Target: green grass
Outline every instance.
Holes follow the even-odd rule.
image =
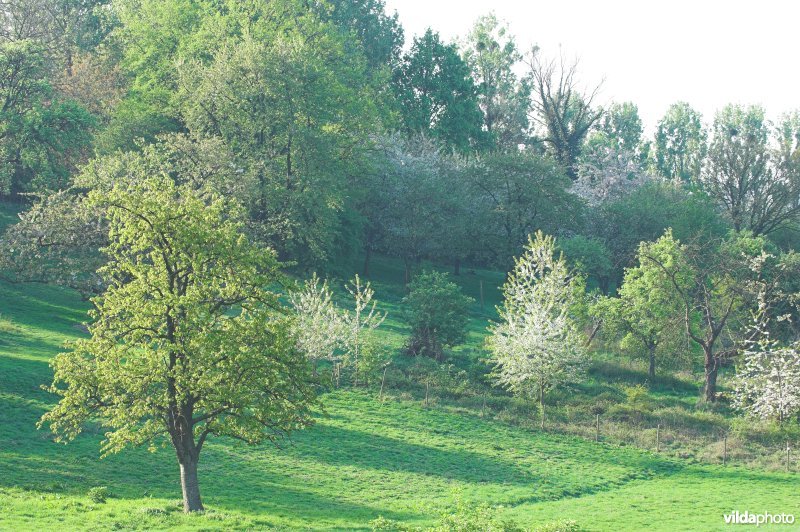
[[[86,307],[74,293],[48,286],[0,284],[0,530],[27,530],[58,526],[65,529],[218,530],[279,528],[366,529],[376,516],[426,526],[461,500],[471,504],[486,503],[525,526],[571,518],[586,530],[634,530],[723,529],[722,513],[734,510],[795,512],[800,504],[796,475],[698,465],[629,447],[593,442],[570,435],[544,433],[445,408],[425,408],[417,401],[391,399],[379,404],[373,391],[338,391],[322,396],[326,411],[318,413],[316,426],[298,433],[279,450],[269,446],[249,447],[226,440],[211,441],[201,456],[201,485],[208,510],[204,515],[185,516],[180,512],[178,474],[173,452],[165,447],[152,454],[141,448],[100,460],[98,428],[94,427],[68,446],[54,443],[47,432],[35,429],[35,422],[54,400],[39,387],[52,377],[47,363],[65,341],[80,335]],[[112,496],[104,503],[93,502],[88,492],[104,485]],[[396,343],[402,339],[403,325],[393,317],[394,334]],[[402,291],[386,301],[390,312],[398,303]]]

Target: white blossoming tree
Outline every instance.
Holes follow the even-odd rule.
[[[337,354],[344,346],[346,335],[343,314],[332,301],[332,293],[326,281],[321,281],[315,275],[304,283],[301,289],[290,294],[289,300],[296,313],[292,328],[292,335],[295,340],[297,347],[312,363],[316,374],[318,362],[322,360],[334,361],[338,359]]]
[[[373,300],[374,292],[369,281],[364,284],[357,274],[345,288],[353,299],[354,305],[353,312],[344,312],[345,343],[347,347],[348,362],[354,366],[354,376],[353,385],[358,386],[360,370],[366,369],[374,354],[371,333],[382,324],[386,317],[385,313],[377,310],[377,302]]]
[[[589,144],[577,167],[577,178],[574,182],[571,191],[586,201],[590,206],[596,206],[608,201],[612,201],[625,196],[652,179],[644,170],[637,153],[603,143]]]
[[[583,279],[570,272],[562,256],[555,257],[555,239],[538,231],[534,238],[530,238],[523,257],[517,259],[515,266],[503,288],[504,300],[503,306],[499,308],[500,321],[491,326],[487,344],[496,365],[493,374],[497,383],[517,395],[538,399],[541,415],[541,424],[544,428],[544,396],[548,391],[561,384],[574,380],[582,370],[585,353],[580,331],[572,313],[583,291]]]
[[[778,342],[770,338],[768,332],[763,332],[759,341],[743,352],[743,360],[738,372],[735,391],[734,404],[739,410],[756,417],[775,419],[781,422],[800,412],[800,341],[787,346],[780,346]]]

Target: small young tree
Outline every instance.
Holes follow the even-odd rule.
[[[406,319],[411,326],[412,332],[407,348],[408,354],[429,356],[439,361],[443,360],[443,348],[461,343],[465,340],[469,305],[474,302],[470,297],[463,295],[459,286],[449,281],[448,274],[432,271],[428,271],[416,276],[409,286],[409,293],[403,300]]]
[[[357,273],[346,288],[354,301],[354,311],[344,313],[345,341],[348,357],[354,368],[354,385],[358,387],[359,371],[371,357],[375,348],[370,334],[382,324],[386,317],[385,313],[377,311],[377,302],[373,300],[374,292],[369,281],[362,283]]]
[[[326,360],[333,361],[337,359],[336,354],[337,350],[343,347],[345,336],[343,317],[339,310],[332,301],[332,294],[326,281],[320,282],[315,273],[311,279],[306,281],[301,289],[289,295],[289,300],[296,313],[291,330],[298,349],[312,362],[316,375],[317,365],[320,360]]]
[[[541,422],[544,427],[544,397],[547,391],[576,377],[580,370],[584,359],[584,343],[572,313],[583,289],[582,278],[571,273],[562,256],[555,257],[555,238],[537,232],[535,238],[531,238],[523,256],[517,259],[515,266],[503,288],[504,304],[498,310],[501,321],[491,326],[487,343],[496,364],[494,375],[498,384],[521,396],[537,397],[542,415]]]
[[[645,351],[648,364],[648,377],[651,383],[655,379],[657,353],[666,354],[663,349],[668,346],[674,355],[675,348],[685,336],[684,329],[684,309],[675,295],[671,280],[662,269],[651,267],[646,257],[658,254],[661,243],[641,242],[638,253],[638,265],[625,270],[623,283],[619,289],[617,298],[604,298],[591,308],[592,314],[602,320],[607,331],[620,337],[620,347],[634,347]]]
[[[104,455],[166,438],[175,449],[180,468],[185,512],[203,510],[198,480],[198,459],[208,435],[228,436],[253,444],[266,440],[272,441],[311,422],[309,408],[315,401],[308,363],[294,348],[276,294],[264,288],[282,280],[273,251],[251,245],[244,234],[238,205],[213,192],[176,184],[167,176],[117,181],[115,185],[90,192],[88,202],[104,211],[109,223],[109,245],[103,249],[109,261],[100,271],[108,287],[102,296],[95,298],[89,338],[76,341],[71,350],[53,359],[54,382],[49,391],[61,396],[60,402],[41,418],[40,426],[48,423],[60,441],[75,439],[85,421],[98,421],[108,428],[103,445]]]

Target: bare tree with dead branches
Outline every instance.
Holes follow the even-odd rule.
[[[537,47],[533,49],[526,60],[534,95],[530,111],[532,122],[539,125],[543,135],[542,139],[555,158],[565,169],[570,178],[575,180],[577,176],[576,163],[586,136],[590,129],[599,119],[603,113],[602,109],[592,107],[602,84],[599,84],[592,89],[582,89],[577,81],[578,60],[568,62],[562,54],[556,59],[546,60],[542,57]]]

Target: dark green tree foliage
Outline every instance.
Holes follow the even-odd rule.
[[[394,83],[401,115],[405,129],[411,134],[427,134],[437,139],[453,150],[467,152],[481,146],[486,139],[482,129],[483,117],[477,102],[477,92],[469,68],[460,57],[454,44],[447,45],[442,42],[438,34],[429,29],[420,37],[415,37],[410,50],[403,57],[394,74]]]
[[[215,16],[227,2],[216,3],[209,0],[121,0],[114,4],[114,13],[119,20],[119,25],[111,35],[111,45],[120,52],[119,63],[129,82],[126,96],[116,109],[106,130],[102,133],[100,142],[105,152],[112,153],[118,149],[136,149],[138,139],[153,141],[158,134],[184,129],[179,110],[177,63],[199,57],[207,59],[227,32],[242,29],[231,23],[230,17],[225,19]]]
[[[476,231],[472,238],[480,243],[476,246],[484,255],[485,261],[507,268],[528,240],[528,236],[538,230],[553,233],[577,228],[582,215],[582,205],[580,200],[568,190],[571,182],[561,167],[549,158],[525,152],[487,154],[466,169],[465,178],[475,202]]]
[[[663,118],[659,121],[656,132],[654,146],[654,162],[656,172],[663,177],[670,179],[678,179],[686,183],[696,182],[699,178],[707,148],[706,141],[707,137],[702,122],[702,116],[686,102],[679,102],[671,105]]]
[[[579,271],[595,281],[602,290],[607,291],[613,268],[610,252],[603,242],[597,239],[579,234],[568,238],[563,238],[558,241],[558,247],[563,253],[565,258],[574,270]]]
[[[403,299],[406,320],[411,325],[412,335],[407,346],[408,353],[415,356],[421,355],[443,360],[445,347],[457,345],[465,340],[469,306],[475,301],[462,294],[459,286],[450,281],[447,274],[434,271],[427,271],[417,275],[409,285],[409,294]]]
[[[635,254],[640,242],[656,240],[666,229],[671,227],[676,238],[686,242],[718,238],[727,234],[727,226],[717,213],[709,198],[699,193],[692,193],[677,185],[669,183],[651,182],[633,191],[628,195],[616,201],[604,204],[591,215],[587,232],[602,241],[611,254],[612,271],[606,291],[621,281],[624,268],[633,265]]]
[[[8,0],[3,2],[0,11],[0,41],[11,42],[32,41],[41,46],[49,67],[54,71],[63,70],[70,74],[76,53],[91,51],[97,47],[112,28],[114,23],[108,9],[111,0]]]
[[[91,130],[95,123],[93,116],[75,102],[55,98],[47,76],[48,72],[44,50],[41,45],[31,41],[0,43],[0,151],[2,158],[0,169],[0,195],[5,195],[31,191],[52,190],[67,187],[71,173],[85,157],[91,141]]]
[[[198,136],[220,138],[236,156],[244,171],[256,175],[255,195],[247,206],[262,238],[282,254],[309,265],[328,260],[342,225],[342,214],[355,206],[349,202],[357,192],[352,174],[356,173],[368,132],[378,129],[380,123],[371,82],[364,77],[364,59],[348,52],[340,33],[308,12],[301,10],[282,24],[265,12],[243,36],[224,37],[209,58],[188,61],[180,69],[180,112],[188,128]],[[238,12],[235,21],[245,15]]]
[[[346,32],[351,34],[366,58],[370,71],[378,71],[393,67],[399,61],[404,40],[404,33],[396,12],[390,15],[387,14],[384,0],[330,0],[316,4],[322,20],[331,21]]]
[[[598,122],[596,128],[613,147],[620,151],[635,152],[641,148],[643,125],[638,113],[638,108],[633,102],[624,102],[622,103],[614,103],[610,105]]]

